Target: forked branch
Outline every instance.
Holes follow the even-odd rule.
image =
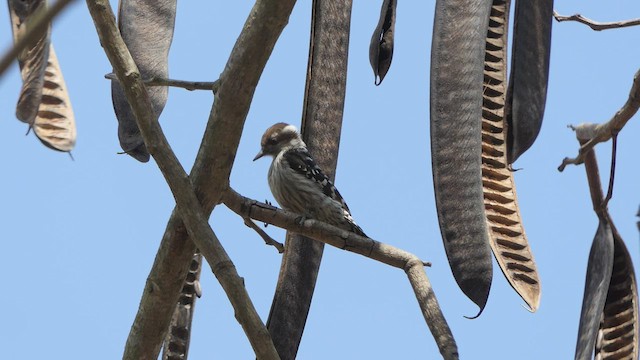
[[[246,226],[254,230],[264,241],[266,245],[274,246],[280,254],[284,253],[284,248],[283,244],[275,240],[271,237],[263,230],[258,226],[248,217],[244,217],[243,219]]]
[[[424,269],[425,263],[413,254],[393,246],[376,241],[313,219],[307,219],[301,222],[299,215],[245,197],[229,188],[225,193],[222,200],[225,205],[231,210],[244,218],[248,217],[255,220],[265,222],[341,249],[356,253],[391,266],[401,269],[406,273],[414,291],[423,315],[434,337],[444,359],[458,359],[458,353],[456,344],[450,329],[442,313]]]
[[[285,27],[295,4],[295,0],[257,0],[254,5],[230,53],[223,72],[219,76],[221,80],[207,123],[197,156],[189,176],[205,214],[209,215],[218,203],[227,185],[245,122],[256,87],[277,40]],[[178,209],[174,209],[168,222],[151,269],[124,351],[123,360],[156,360],[176,305],[196,247],[188,235]]]
[[[574,158],[565,158],[562,162],[558,169],[561,173],[567,165],[572,164],[577,165],[583,163],[586,153],[593,148],[596,144],[607,141],[618,134],[628,121],[632,117],[636,114],[640,106],[640,70],[638,70],[634,76],[633,84],[626,102],[614,115],[609,121],[601,124],[585,123],[571,128],[576,131],[576,136],[581,144],[578,155]]]
[[[256,354],[259,359],[279,359],[271,338],[264,324],[261,320],[244,286],[243,280],[238,274],[234,265],[209,225],[187,174],[177,159],[162,131],[158,122],[153,119],[153,109],[139,72],[117,28],[114,15],[108,0],[87,0],[88,7],[95,24],[101,43],[123,87],[125,94],[134,114],[147,148],[156,161],[173,194],[181,217],[190,237],[208,262],[212,270],[225,291],[234,309],[237,319],[243,328]]]

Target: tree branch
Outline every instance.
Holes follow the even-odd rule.
[[[230,55],[224,70],[220,76],[220,83],[196,160],[189,176],[205,214],[210,214],[226,188],[248,111],[259,79],[278,38],[288,21],[296,0],[257,0],[247,19]],[[156,360],[173,312],[176,305],[196,247],[190,239],[176,209],[174,209],[165,231],[143,292],[138,311],[127,340],[123,358],[129,360]]]
[[[58,0],[56,3],[46,9],[44,13],[39,15],[23,36],[4,54],[0,60],[0,75],[2,75],[24,49],[30,44],[40,37],[46,32],[49,25],[56,16],[68,5],[75,0]]]
[[[627,100],[620,110],[618,110],[610,120],[601,124],[585,123],[574,127],[570,126],[576,133],[577,137],[581,143],[578,156],[574,158],[564,158],[558,169],[561,173],[567,165],[572,164],[577,165],[583,163],[586,153],[593,148],[596,144],[607,141],[618,134],[628,121],[632,117],[636,114],[640,106],[640,69],[634,75],[633,83]]]
[[[434,337],[442,355],[446,359],[458,359],[458,353],[456,344],[450,329],[442,313],[428,279],[424,270],[424,263],[415,255],[403,250],[312,219],[308,219],[301,223],[299,215],[247,198],[229,188],[225,193],[222,201],[231,210],[242,217],[249,217],[258,221],[266,222],[335,247],[355,253],[403,270],[407,275],[415,294],[424,317]]]
[[[279,359],[271,338],[254,307],[244,286],[244,281],[238,274],[232,262],[209,225],[194,191],[188,176],[175,156],[157,121],[153,117],[153,109],[139,72],[117,28],[114,15],[108,0],[87,0],[88,7],[95,24],[102,46],[116,73],[134,114],[147,148],[156,161],[174,196],[179,213],[190,237],[201,251],[224,290],[233,306],[237,319],[242,326],[256,354],[259,359]]]
[[[219,79],[213,82],[189,81],[156,77],[152,77],[147,79],[143,79],[144,84],[148,87],[153,86],[165,86],[176,87],[185,89],[189,91],[198,90],[207,90],[212,91],[216,93],[219,86]],[[109,73],[104,75],[105,79],[118,81],[117,76],[113,73]]]
[[[284,248],[283,244],[277,241],[272,238],[263,230],[258,226],[248,217],[244,217],[243,219],[246,226],[254,230],[264,241],[266,245],[270,245],[275,247],[280,254],[284,253]]]
[[[640,19],[623,20],[616,22],[597,22],[587,18],[579,14],[575,14],[570,16],[565,16],[561,15],[554,11],[553,15],[557,22],[571,21],[575,21],[589,26],[592,30],[599,31],[610,29],[614,29],[640,25]]]

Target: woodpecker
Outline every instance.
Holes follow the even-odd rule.
[[[256,160],[264,156],[272,156],[273,158],[268,174],[268,182],[274,197],[283,209],[300,214],[308,218],[319,220],[366,237],[365,233],[354,221],[346,203],[334,185],[318,166],[308,150],[295,126],[284,123],[277,123],[266,130],[261,140],[261,149],[253,160]]]

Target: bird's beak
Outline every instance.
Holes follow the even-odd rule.
[[[264,152],[263,154],[262,148],[254,158],[253,161],[255,161],[259,159],[264,156]]]

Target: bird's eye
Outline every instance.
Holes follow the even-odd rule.
[[[267,139],[267,145],[275,145],[277,142],[275,138],[271,138]]]

